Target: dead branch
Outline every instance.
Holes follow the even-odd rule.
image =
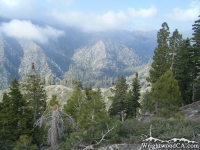
[[[104,134],[102,130],[102,136],[100,140],[98,140],[100,141],[95,144],[92,145],[94,146],[98,145],[104,140],[106,139],[104,139],[106,135],[110,132],[116,127],[117,127],[116,123],[110,130],[109,128],[107,124],[106,123],[107,128],[107,132],[105,133]]]
[[[62,136],[64,129],[64,123],[63,118],[68,118],[68,122],[73,123],[75,123],[74,122],[73,118],[69,115],[65,113],[60,109],[58,105],[55,105],[52,109],[52,107],[47,108],[41,117],[34,123],[34,127],[37,126],[42,127],[42,124],[45,123],[45,126],[49,128],[47,136],[47,140],[48,144],[50,144],[52,149],[54,149],[57,144],[58,146],[58,138],[59,140]]]

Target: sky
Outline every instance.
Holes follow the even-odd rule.
[[[159,30],[163,22],[167,22],[172,33],[177,28],[180,32],[191,30],[195,20],[197,20],[200,13],[200,0],[0,0],[0,17],[5,17],[13,20],[9,21],[11,22],[0,24],[0,34],[4,33],[10,36],[14,36],[20,38],[26,37],[28,33],[31,34],[31,38],[39,39],[44,42],[48,40],[46,37],[52,35],[57,37],[64,34],[62,30],[55,29],[52,25],[58,25],[64,27],[71,26],[80,28],[87,32],[94,31],[101,31],[113,29],[126,30],[134,31],[135,30],[147,31],[152,30]],[[42,22],[47,24],[47,26],[40,26],[35,24],[35,22]]]

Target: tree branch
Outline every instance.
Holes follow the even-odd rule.
[[[92,146],[98,145],[104,140],[106,139],[104,139],[106,135],[114,129],[117,125],[115,123],[115,127],[114,125],[110,130],[109,128],[107,124],[106,123],[107,128],[107,132],[105,133],[104,134],[102,130],[102,136],[100,140],[98,140],[100,141],[95,144]],[[95,139],[95,141],[96,141],[96,140]]]

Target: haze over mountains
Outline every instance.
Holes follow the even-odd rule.
[[[153,52],[157,44],[157,31],[148,31],[144,32],[140,31],[133,31],[119,30],[95,32],[84,32],[79,29],[70,27],[66,28],[51,27],[45,24],[33,23],[29,21],[9,20],[5,18],[1,18],[0,23],[1,23],[0,34],[0,88],[6,88],[9,84],[12,78],[15,76],[20,79],[31,70],[31,63],[35,63],[36,72],[40,74],[47,81],[53,77],[55,77],[58,84],[61,80],[65,79],[65,81],[80,80],[86,85],[90,84],[93,86],[99,86],[106,87],[111,85],[120,75],[129,76],[133,75],[135,72],[137,67],[148,63],[153,56]],[[26,31],[38,30],[38,35],[33,34],[32,37],[26,34]],[[17,28],[18,32],[14,33],[9,31],[13,28]],[[27,28],[22,28],[25,24]]]

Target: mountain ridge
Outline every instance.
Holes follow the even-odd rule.
[[[81,80],[84,86],[89,85],[96,86],[109,87],[120,75],[129,76],[135,73],[134,68],[147,63],[153,55],[154,48],[156,47],[156,32],[152,31],[151,32],[117,31],[109,31],[86,33],[79,30],[69,28],[71,29],[65,30],[64,34],[56,38],[51,38],[45,43],[32,40],[25,40],[19,39],[2,34],[0,36],[0,50],[1,54],[0,59],[1,70],[0,75],[0,88],[2,89],[8,87],[12,78],[16,76],[20,81],[24,75],[30,72],[32,63],[35,63],[35,69],[45,80],[47,85],[52,84],[50,80],[55,80],[56,84],[61,84],[61,82],[76,80]]]

